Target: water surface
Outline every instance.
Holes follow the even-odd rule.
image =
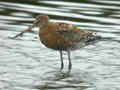
[[[0,90],[120,90],[120,31],[120,0],[95,0],[75,1],[59,1],[31,0],[19,1],[9,0],[3,1],[1,0],[0,3]],[[70,74],[67,73],[67,66],[68,62],[66,53],[64,53],[64,58],[65,68],[63,72],[59,72],[60,64],[59,56],[59,52],[49,49],[40,43],[38,35],[38,28],[33,28],[32,32],[24,34],[23,36],[15,39],[11,39],[10,37],[15,35],[20,32],[26,29],[30,25],[32,24],[36,16],[41,14],[45,14],[50,16],[52,22],[62,22],[75,25],[79,27],[84,30],[88,30],[92,32],[95,32],[99,35],[106,39],[98,42],[92,45],[86,46],[87,47],[72,52],[72,60],[73,68]]]

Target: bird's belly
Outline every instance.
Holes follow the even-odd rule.
[[[64,37],[60,36],[58,36],[52,35],[52,36],[48,34],[49,35],[39,35],[40,39],[40,40],[46,47],[56,50],[61,50],[74,49],[76,48],[76,44],[74,42],[69,40],[65,40]]]

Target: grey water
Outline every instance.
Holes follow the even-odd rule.
[[[0,3],[0,90],[120,90],[120,1],[118,0],[53,0],[55,1],[49,0],[1,0]],[[59,72],[60,66],[60,61],[59,52],[47,48],[39,41],[38,32],[38,28],[34,28],[31,32],[25,34],[21,37],[14,39],[9,38],[14,36],[24,30],[30,25],[32,24],[36,16],[41,14],[49,15],[51,22],[62,22],[75,25],[79,27],[84,30],[89,30],[87,31],[95,32],[99,35],[106,39],[90,45],[72,52],[72,62],[73,66],[72,70],[70,74],[67,73],[68,68],[67,66],[68,64],[67,55],[64,51],[64,58],[65,68],[63,72]]]

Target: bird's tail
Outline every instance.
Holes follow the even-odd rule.
[[[93,36],[89,41],[88,39],[87,44],[92,44],[97,42],[101,40],[102,38],[102,37],[97,35],[93,35]]]
[[[103,38],[100,36],[94,35],[94,40],[99,40]]]

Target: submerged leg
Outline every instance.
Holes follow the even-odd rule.
[[[61,66],[60,70],[62,70],[64,68],[63,59],[62,50],[60,50],[60,56],[61,62]]]
[[[70,50],[69,49],[67,50],[69,63],[68,69],[69,67],[69,73],[71,71],[72,67],[71,59],[70,54]]]

